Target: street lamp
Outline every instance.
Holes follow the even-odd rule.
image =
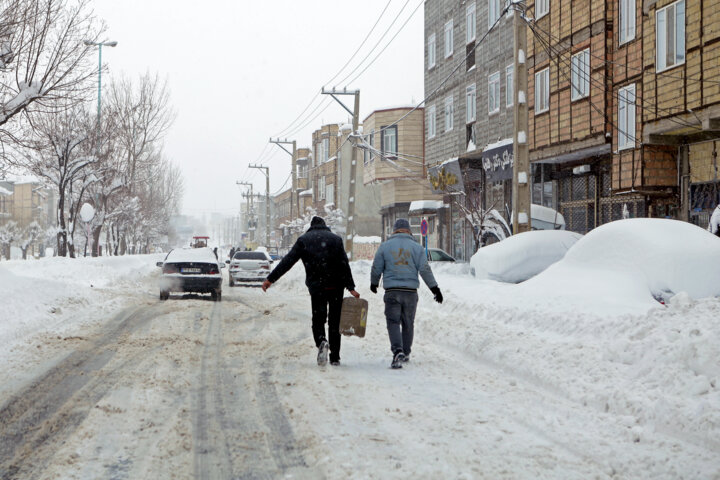
[[[115,47],[119,42],[115,41],[95,42],[90,40],[85,40],[83,43],[87,46],[97,46],[99,54],[98,82],[98,103],[97,120],[98,136],[99,138],[99,133],[101,113],[101,80],[102,58],[102,46]]]

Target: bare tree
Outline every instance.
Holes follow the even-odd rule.
[[[111,138],[112,145],[111,165],[104,171],[101,182],[102,191],[99,197],[101,201],[100,219],[112,219],[113,223],[110,227],[114,251],[123,254],[129,242],[135,249],[141,238],[149,239],[153,226],[159,224],[152,207],[163,195],[155,190],[169,182],[175,182],[175,191],[166,193],[164,200],[169,201],[177,208],[179,201],[172,196],[182,197],[182,182],[177,169],[170,169],[171,177],[164,177],[170,164],[163,160],[161,150],[164,137],[176,117],[170,107],[170,96],[166,81],[161,81],[158,76],[146,73],[136,83],[124,77],[111,85],[107,97],[108,113],[104,118],[112,120],[112,131],[98,140],[103,141]],[[94,239],[99,241],[102,222],[95,226]]]
[[[19,246],[22,252],[22,258],[23,260],[27,259],[27,252],[30,246],[36,242],[43,234],[43,229],[37,221],[32,221],[28,226],[24,228],[22,232],[20,241]]]
[[[93,85],[89,81],[96,73],[91,60],[94,47],[83,44],[83,40],[97,40],[104,30],[104,26],[95,17],[90,6],[91,0],[0,0],[0,139],[15,138],[12,132],[3,127],[12,117],[34,106],[32,110],[46,112],[58,108],[58,99],[62,107],[73,106],[85,100]]]
[[[58,195],[57,221],[59,229],[57,235],[57,248],[59,256],[74,255],[72,236],[80,204],[89,184],[94,180],[93,169],[96,159],[88,149],[88,139],[94,130],[95,122],[84,108],[77,106],[67,108],[53,114],[36,115],[33,122],[32,137],[24,143],[11,160],[11,164],[38,177],[54,188]]]

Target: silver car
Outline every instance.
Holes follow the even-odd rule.
[[[263,282],[271,271],[272,260],[268,253],[263,251],[241,251],[235,253],[232,259],[225,262],[229,264],[229,286],[233,287],[236,283],[247,282]]]

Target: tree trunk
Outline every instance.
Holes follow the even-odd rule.
[[[100,255],[100,239],[102,228],[102,224],[93,228],[92,233],[92,252],[91,256],[96,257]]]

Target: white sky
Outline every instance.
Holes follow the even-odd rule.
[[[265,192],[265,178],[259,170],[246,168],[248,164],[261,161],[270,167],[272,194],[280,189],[290,173],[290,157],[276,146],[270,146],[259,159],[268,140],[289,126],[326,82],[332,78],[357,49],[387,4],[388,0],[368,0],[362,3],[336,0],[282,0],[257,2],[246,0],[213,0],[202,2],[183,0],[95,0],[96,13],[108,23],[107,39],[119,41],[117,48],[103,48],[103,60],[109,68],[110,76],[124,74],[136,77],[148,70],[167,76],[177,119],[166,140],[166,153],[183,169],[186,189],[183,212],[189,215],[217,211],[229,214],[236,213],[240,200],[240,188],[234,183],[238,180],[254,182],[255,192]],[[393,105],[416,103],[423,98],[423,0],[390,0],[389,6],[372,35],[338,80],[354,69],[375,45],[394,19],[398,18],[389,32],[363,65],[367,65],[388,42],[414,10],[419,7],[407,24],[387,49],[358,80],[346,86],[361,90],[361,120],[373,110]],[[292,137],[298,141],[298,148],[310,145],[312,131],[327,123],[348,121],[348,114],[336,103]]]

